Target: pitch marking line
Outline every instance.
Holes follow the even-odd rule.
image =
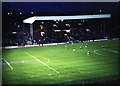
[[[8,61],[3,58],[2,58],[8,65],[12,70],[13,68]]]
[[[107,50],[115,53],[118,53],[118,51],[113,50],[109,49],[105,49]]]
[[[94,53],[98,55],[106,56],[110,56],[108,55],[106,55],[102,54],[96,52],[100,50],[94,50]]]
[[[25,53],[37,61],[48,67],[50,69],[57,73],[60,73],[54,69],[40,60],[38,59],[34,56],[26,52]]]
[[[110,56],[108,55],[101,54],[96,52],[100,50],[98,49],[93,51],[95,52],[94,53],[98,55],[106,56]],[[103,50],[107,50],[115,53],[118,54],[118,51],[110,50],[112,49],[105,49]]]
[[[48,63],[51,61],[47,58],[43,58],[42,56],[42,58],[47,60],[47,64]]]

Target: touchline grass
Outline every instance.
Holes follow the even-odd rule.
[[[90,80],[91,83],[97,81],[108,80],[112,80],[117,79],[118,73],[118,53],[119,55],[118,48],[118,40],[111,40],[111,41],[91,42],[87,43],[83,43],[67,44],[59,45],[47,46],[43,46],[27,48],[8,49],[4,49],[3,52],[3,58],[4,63],[2,64],[3,68],[2,72],[3,74],[3,84],[63,84],[61,83],[69,84],[74,82],[75,83],[81,84],[82,82],[80,81],[85,80]],[[4,59],[11,65],[13,69],[11,69],[9,65],[4,61]]]

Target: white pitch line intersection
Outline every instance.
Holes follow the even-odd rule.
[[[38,59],[34,56],[26,52],[25,53],[37,61],[41,63],[50,69],[57,73],[60,73],[54,69],[40,60]]]

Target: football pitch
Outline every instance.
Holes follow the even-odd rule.
[[[118,53],[119,55],[118,48],[118,40],[110,40],[106,41],[92,42],[84,43],[80,43],[68,44],[58,45],[44,46],[34,47],[24,48],[8,49],[4,49],[2,53],[3,62],[2,66],[3,80],[3,84],[77,84],[75,83],[80,84],[84,83],[83,81],[87,80],[87,82],[91,83],[98,82],[102,82],[108,80],[116,80],[118,77]]]

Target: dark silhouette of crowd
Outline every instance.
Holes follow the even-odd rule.
[[[65,22],[67,21],[60,23],[62,24],[59,24],[60,22],[57,24],[56,23],[57,27],[54,27],[52,26],[54,22],[52,23],[46,23],[46,26],[42,29],[40,28],[38,23],[34,24],[33,29],[33,38],[31,37],[29,27],[26,29],[19,31],[18,32],[13,34],[11,31],[9,34],[8,32],[6,37],[4,37],[3,42],[3,46],[12,46],[16,45],[18,46],[31,45],[40,44],[38,45],[42,44],[55,43],[67,42],[68,43],[74,42],[73,43],[83,42],[88,40],[103,39],[107,39],[118,38],[120,37],[117,30],[120,28],[118,27],[111,28],[109,27],[110,25],[108,24],[107,23],[105,27],[102,20],[102,22],[98,20],[97,20],[92,23],[91,24],[91,20],[88,25],[88,23],[82,23],[82,25],[79,25],[79,23],[74,21],[69,22],[69,24],[72,26],[64,26],[69,21]],[[67,31],[68,30],[70,31]]]

